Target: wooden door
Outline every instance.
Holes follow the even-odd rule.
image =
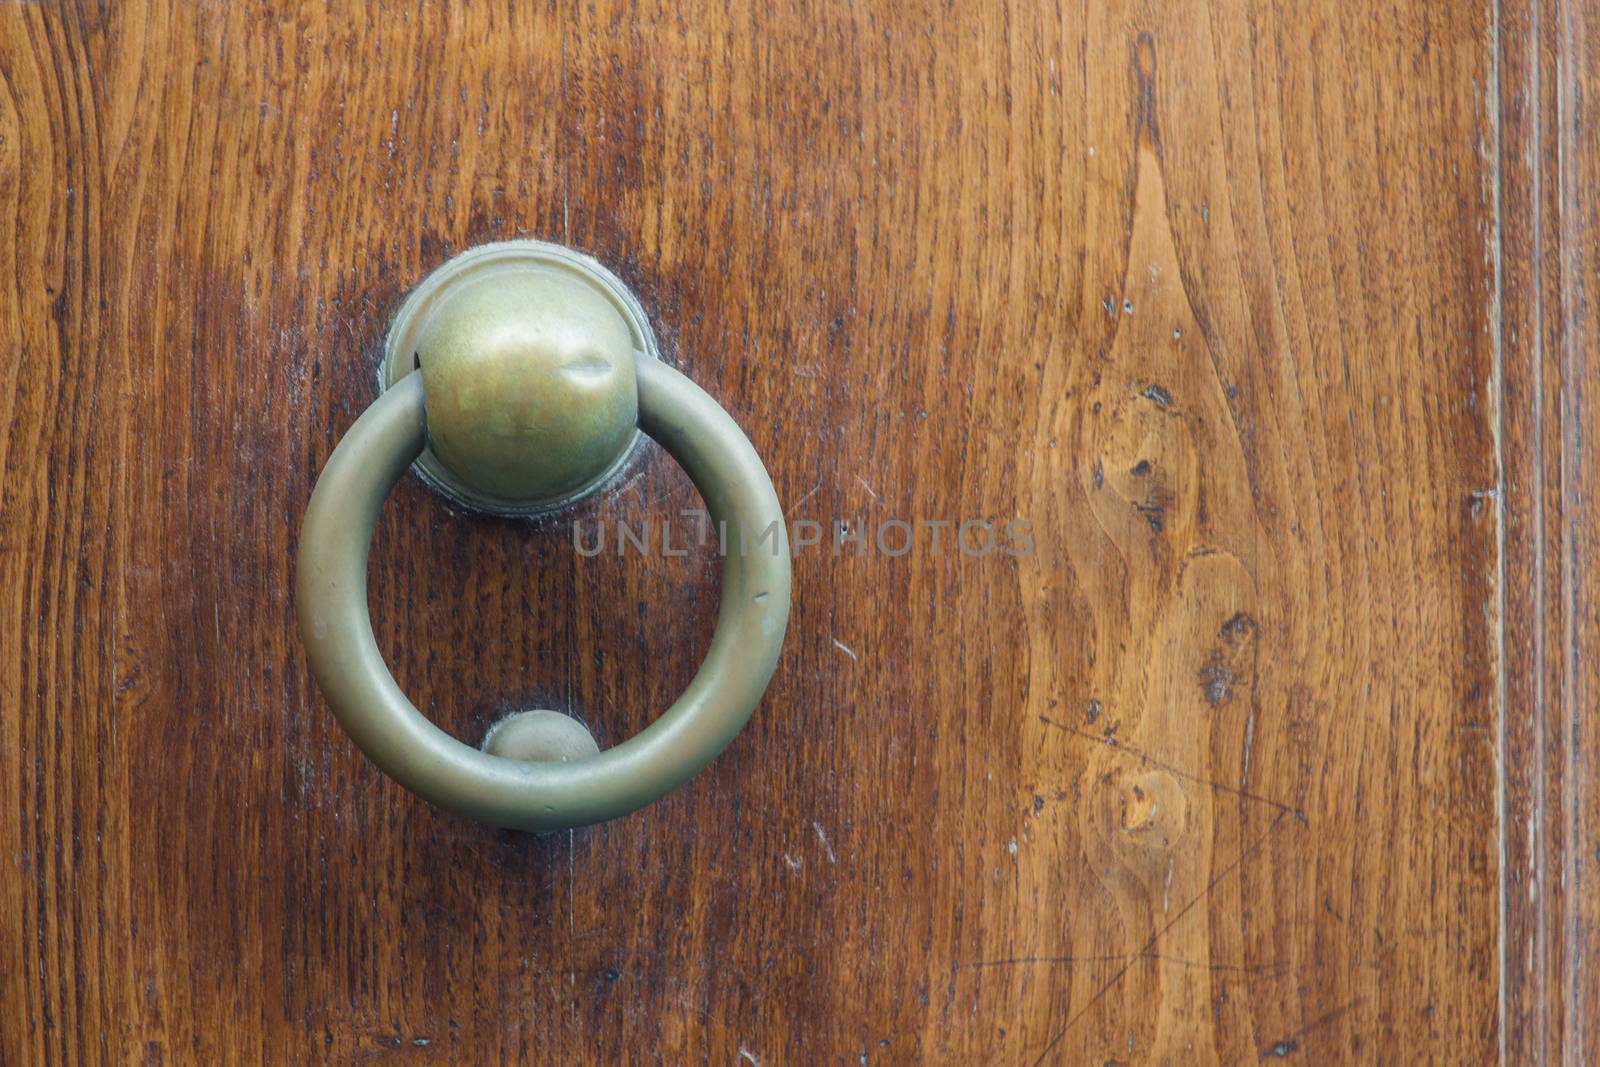
[[[0,1061],[7,1063],[657,1063],[784,1064],[1589,1063],[1600,1053],[1600,792],[1596,792],[1595,339],[1600,18],[1579,0],[1077,0],[1071,3],[374,3],[43,0],[0,6],[0,338]],[[612,267],[642,298],[671,361],[712,393],[751,434],[794,521],[846,522],[867,540],[801,551],[784,659],[756,718],[708,772],[658,805],[610,824],[543,838],[496,831],[432,810],[383,777],[340,732],[307,675],[290,597],[299,521],[320,464],[367,403],[388,314],[425,272],[471,244],[528,235],[581,248]],[[385,511],[370,567],[379,642],[418,707],[466,741],[511,708],[568,708],[610,745],[638,731],[682,689],[708,644],[719,586],[713,557],[573,552],[572,524],[670,517],[697,500],[675,464],[651,449],[616,494],[542,525],[461,514],[408,478]],[[1031,553],[934,551],[930,524],[1027,521]],[[893,521],[918,524],[904,555],[871,543]]]

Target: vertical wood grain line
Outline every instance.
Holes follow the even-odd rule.
[[[1507,1064],[1507,931],[1509,915],[1507,891],[1507,829],[1508,797],[1506,775],[1507,714],[1506,655],[1506,546],[1507,500],[1504,451],[1506,395],[1504,365],[1504,242],[1502,34],[1502,3],[1491,4],[1489,61],[1491,70],[1492,99],[1488,117],[1493,139],[1491,174],[1493,205],[1491,246],[1492,250],[1493,292],[1491,362],[1493,415],[1492,426],[1496,485],[1495,504],[1495,552],[1494,635],[1496,692],[1495,799],[1497,815],[1497,864],[1496,1003],[1498,1058],[1501,1065]]]
[[[1582,227],[1573,208],[1579,191],[1572,141],[1578,131],[1574,88],[1579,72],[1570,67],[1574,60],[1573,14],[1569,0],[1558,0],[1560,38],[1556,56],[1558,199],[1560,246],[1561,331],[1560,335],[1562,452],[1561,473],[1561,593],[1563,612],[1563,679],[1562,714],[1565,763],[1562,785],[1564,846],[1560,859],[1566,895],[1563,922],[1563,998],[1566,1003],[1564,1045],[1570,1062],[1584,1063],[1582,1005],[1578,984],[1579,954],[1578,913],[1583,899],[1576,859],[1579,850],[1579,810],[1576,751],[1579,743],[1577,687],[1578,624],[1574,577],[1577,561],[1582,482],[1575,469],[1581,461],[1580,406],[1573,403],[1579,386],[1575,340],[1581,321],[1574,305],[1580,302],[1582,287],[1574,260],[1582,254]]]
[[[1541,66],[1538,49],[1542,31],[1541,2],[1529,3],[1530,31],[1527,44],[1532,150],[1530,232],[1532,327],[1530,331],[1533,441],[1532,490],[1533,531],[1531,548],[1535,581],[1531,585],[1534,624],[1531,629],[1532,663],[1533,791],[1537,816],[1531,818],[1535,887],[1540,899],[1534,911],[1533,952],[1540,990],[1548,989],[1543,979],[1548,972],[1548,894],[1544,893],[1543,874],[1547,869],[1547,843],[1542,814],[1547,808],[1545,755],[1547,740],[1545,688],[1545,587],[1545,502],[1543,292],[1542,280],[1544,147]],[[1549,1014],[1540,995],[1534,1006],[1533,1021],[1539,1065],[1549,1062]]]
[[[1496,92],[1497,278],[1497,447],[1501,469],[1498,681],[1500,748],[1497,819],[1500,866],[1499,1053],[1501,1062],[1524,1062],[1524,1053],[1537,1044],[1543,984],[1537,949],[1544,894],[1540,880],[1539,833],[1542,702],[1535,683],[1541,677],[1540,624],[1540,513],[1543,508],[1541,319],[1537,309],[1540,276],[1537,269],[1538,172],[1537,131],[1541,111],[1531,78],[1537,64],[1535,4],[1496,4]]]

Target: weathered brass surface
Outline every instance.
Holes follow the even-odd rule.
[[[484,737],[483,750],[493,755],[510,759],[541,762],[564,762],[593,755],[599,751],[598,745],[586,727],[576,719],[554,710],[538,709],[511,714],[495,724]]]
[[[380,384],[387,389],[418,368],[424,377],[428,448],[418,462],[418,472],[428,483],[462,505],[499,514],[537,514],[564,507],[597,490],[621,470],[638,439],[635,357],[656,358],[655,341],[642,310],[623,284],[596,261],[559,246],[524,240],[478,246],[457,256],[429,275],[405,301],[390,326]]]

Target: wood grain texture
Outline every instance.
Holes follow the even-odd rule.
[[[1597,409],[1593,398],[1598,219],[1589,190],[1600,166],[1600,150],[1584,114],[1600,87],[1595,45],[1598,23],[1586,4],[1541,0],[1502,10],[1499,168],[1502,226],[1503,453],[1505,494],[1503,883],[1505,904],[1503,974],[1504,1048],[1515,1063],[1587,1063],[1600,1054],[1600,975],[1593,963],[1600,937],[1600,796],[1595,769],[1600,744],[1593,660],[1598,632],[1589,576],[1600,540],[1593,500]]]
[[[1600,1045],[1596,617],[1585,584],[1596,548],[1593,391],[1600,155],[1583,106],[1600,80],[1595,17],[1571,0],[1000,4],[734,5],[634,0],[477,5],[62,2],[0,6],[0,244],[15,261],[0,313],[0,1063],[894,1063],[1585,1062]],[[797,557],[791,634],[769,697],[741,738],[694,784],[630,819],[551,838],[498,833],[434,812],[384,779],[339,732],[307,677],[289,600],[298,522],[318,468],[368,401],[387,315],[424,272],[471,244],[525,235],[592,251],[637,290],[671,360],[723,402],[763,453],[791,517],[873,532],[886,520],[1029,520],[1036,551],[971,558],[922,532],[908,555],[819,546]],[[381,523],[369,577],[378,640],[415,703],[464,740],[519,706],[571,709],[608,745],[640,729],[686,685],[711,637],[717,561],[573,552],[571,524],[672,519],[699,501],[670,459],[648,451],[614,496],[539,526],[460,515],[408,478]]]

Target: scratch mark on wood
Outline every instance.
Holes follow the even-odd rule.
[[[1091,997],[1078,1011],[1072,1014],[1046,1045],[1034,1063],[1034,1067],[1041,1067],[1071,1027],[1113,988],[1125,976],[1136,960],[1155,947],[1166,933],[1200,902],[1208,897],[1217,884],[1237,870],[1243,862],[1257,851],[1279,827],[1290,811],[1284,808],[1272,821],[1267,828],[1246,847],[1224,868],[1215,875],[1195,898],[1181,908],[1178,913],[1151,935],[1135,958],[1122,966]]]
[[[1184,779],[1224,792],[1267,805],[1284,814],[1293,814],[1300,823],[1307,824],[1307,818],[1302,810],[1285,803],[1212,780],[1181,769],[1157,758],[1111,735],[1094,734],[1056,721],[1041,715],[1040,720],[1050,726],[1091,742],[1102,744],[1126,753],[1144,763]]]
[[[1292,1033],[1269,1046],[1261,1052],[1260,1058],[1286,1058],[1300,1049],[1301,1041],[1306,1035],[1335,1021],[1361,1002],[1365,998],[1357,997],[1337,1008],[1313,1020]]]
[[[791,514],[797,510],[814,496],[819,490],[822,484],[820,479],[815,485],[789,507],[785,513],[786,516]]]
[[[813,821],[812,826],[817,836],[825,851],[826,856],[831,864],[837,864],[837,857],[824,831],[819,822]]]
[[[1240,791],[1244,791],[1248,785],[1251,755],[1253,744],[1253,737],[1256,707],[1253,699],[1246,724],[1243,745],[1241,764]]]

